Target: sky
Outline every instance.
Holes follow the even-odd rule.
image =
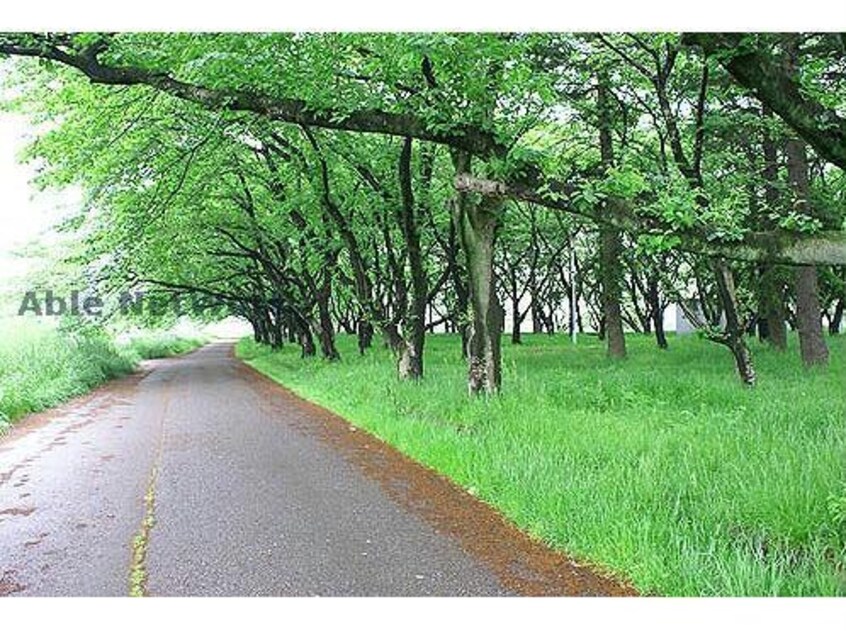
[[[17,157],[32,137],[33,131],[24,116],[0,112],[0,199],[0,283],[4,284],[28,271],[37,262],[15,255],[22,247],[35,240],[50,241],[54,236],[50,228],[80,204],[81,196],[78,190],[40,192],[30,183],[35,174],[34,165],[20,164]]]

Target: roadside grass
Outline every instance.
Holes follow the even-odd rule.
[[[189,352],[203,345],[206,340],[200,336],[193,335],[188,337],[182,336],[170,331],[141,331],[129,335],[127,340],[118,344],[119,351],[130,358],[136,360],[154,359],[174,356]]]
[[[140,359],[170,355],[197,347],[201,344],[200,340],[172,339],[169,335],[156,332],[141,334],[122,345],[117,345],[104,333],[87,332],[71,333],[44,323],[23,319],[0,321],[0,435],[13,422],[24,415],[43,410],[86,392],[106,381],[132,372]]]
[[[430,336],[426,349],[426,378],[420,385],[398,382],[390,355],[381,347],[360,358],[353,338],[339,338],[343,361],[302,360],[293,346],[274,353],[248,339],[240,341],[237,353],[249,363],[309,400],[322,404],[460,484],[501,511],[518,526],[551,545],[627,579],[644,593],[683,596],[846,595],[846,337],[829,338],[833,359],[828,369],[802,370],[794,338],[790,352],[781,355],[753,342],[760,383],[754,390],[744,390],[735,377],[730,353],[696,337],[670,338],[670,351],[660,352],[649,337],[629,336],[630,357],[622,362],[609,361],[596,338],[582,338],[575,347],[563,336],[527,336],[524,346],[504,345],[504,393],[489,399],[471,400],[466,393],[458,340],[451,336]]]

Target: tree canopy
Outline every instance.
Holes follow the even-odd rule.
[[[41,185],[82,185],[86,205],[74,225],[86,274],[112,290],[128,282],[152,291],[212,297],[252,323],[258,339],[276,345],[296,341],[306,354],[338,359],[333,337],[339,328],[357,334],[364,352],[376,330],[396,352],[399,375],[419,379],[426,331],[441,327],[463,333],[471,392],[493,392],[500,387],[499,339],[507,318],[518,334],[526,317],[536,331],[584,326],[608,338],[610,356],[625,356],[624,328],[653,331],[663,348],[662,312],[669,302],[681,303],[711,339],[730,347],[746,384],[756,380],[744,335],[757,326],[776,345],[786,321],[799,330],[806,364],[824,362],[821,316],[838,329],[844,302],[846,159],[846,56],[843,36],[832,34],[310,34],[83,33],[79,34],[0,34],[0,55],[12,57],[6,80],[18,93],[10,106],[29,113],[42,131],[27,155],[42,162]]]

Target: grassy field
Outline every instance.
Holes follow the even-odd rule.
[[[642,592],[669,595],[846,595],[846,337],[831,340],[832,362],[828,370],[802,371],[794,344],[784,357],[754,343],[761,385],[745,391],[735,378],[731,356],[725,349],[693,337],[671,338],[669,352],[659,352],[650,338],[629,338],[630,359],[615,364],[605,359],[601,343],[584,337],[575,348],[564,337],[528,336],[523,347],[504,347],[504,395],[488,400],[469,400],[464,389],[464,368],[455,338],[437,335],[427,341],[425,382],[417,385],[397,382],[390,357],[382,348],[359,358],[354,339],[340,338],[343,362],[303,361],[294,346],[275,353],[244,339],[238,352],[254,366],[305,397],[331,409],[469,489],[533,535],[581,559],[590,560],[633,582]]]
[[[12,422],[24,415],[51,407],[74,396],[85,393],[106,380],[130,373],[141,359],[168,356],[200,346],[201,340],[181,338],[165,332],[141,332],[128,339],[122,344],[115,344],[106,334],[70,334],[47,324],[17,318],[0,322],[0,433]]]

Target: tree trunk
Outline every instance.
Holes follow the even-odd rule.
[[[399,331],[399,328],[397,324],[393,322],[389,322],[382,326],[382,332],[384,347],[390,350],[396,354],[400,353],[403,343],[403,339]]]
[[[599,256],[602,312],[604,323],[603,331],[607,340],[607,353],[610,358],[618,359],[626,357],[626,348],[623,327],[621,303],[622,268],[620,258],[622,247],[621,235],[618,229],[603,224],[600,228]],[[611,116],[611,108],[607,74],[601,71],[598,76],[598,92],[597,105],[599,112],[599,130],[601,157],[604,171],[614,167],[614,158]],[[617,200],[611,198],[605,201],[606,212],[614,213]]]
[[[663,321],[663,314],[660,310],[655,316],[654,325],[654,333],[657,345],[660,350],[668,350],[668,343]]]
[[[522,338],[521,325],[519,321],[515,318],[513,325],[511,337],[511,343],[514,345],[518,345],[522,344]]]
[[[825,339],[823,335],[819,294],[817,269],[813,266],[799,266],[796,271],[796,317],[801,357],[805,366],[824,365],[828,363],[829,355]]]
[[[453,326],[461,335],[461,350],[463,359],[468,360],[468,347],[469,337],[468,324],[466,320],[469,308],[469,288],[458,261],[458,254],[460,249],[457,222],[453,220],[450,224],[448,240],[447,263],[450,268],[450,275],[456,300],[454,313],[450,314]],[[452,216],[456,217],[458,200],[454,199],[452,203]]]
[[[469,292],[471,312],[468,341],[468,389],[471,394],[493,394],[499,392],[501,385],[501,350],[502,310],[497,297],[494,269],[494,247],[499,225],[499,212],[502,201],[495,198],[474,199],[473,194],[459,192],[454,207],[454,220],[459,238],[465,254],[469,281]],[[470,156],[464,152],[455,152],[456,175],[471,174]]]
[[[796,302],[796,322],[799,339],[801,357],[806,366],[824,364],[828,363],[828,351],[823,334],[817,272],[816,267],[805,265],[797,268],[795,274]],[[788,174],[795,199],[795,207],[801,211],[806,210],[809,198],[808,167],[805,143],[794,137],[786,142]]]
[[[626,349],[620,300],[621,286],[621,273],[620,258],[621,244],[620,233],[615,229],[600,228],[600,264],[602,281],[601,294],[603,312],[604,332],[607,343],[607,356],[617,359],[626,357]]]
[[[545,320],[546,333],[551,336],[555,334],[556,328],[556,324],[554,316],[554,308],[550,307],[549,311],[549,315],[545,317],[544,322]]]
[[[756,375],[752,359],[744,338],[745,328],[740,318],[733,273],[725,261],[718,261],[715,265],[717,284],[726,319],[724,334],[718,338],[711,338],[728,346],[734,357],[739,377],[746,386],[754,386],[756,382]]]
[[[276,322],[271,322],[269,333],[270,345],[273,350],[281,350],[284,346],[284,332],[280,326]]]
[[[741,379],[744,385],[751,387],[756,386],[756,375],[753,362],[748,348],[742,337],[732,339],[728,345],[735,359],[736,368]]]
[[[267,315],[264,310],[257,306],[254,308],[255,316],[253,325],[256,339],[259,343],[266,345],[270,344],[269,325]]]
[[[374,331],[373,325],[367,319],[359,319],[357,324],[358,347],[360,355],[364,355],[365,351],[371,348]]]
[[[797,268],[795,276],[796,298],[796,323],[799,339],[801,356],[804,364],[810,366],[828,363],[828,351],[823,334],[817,272],[816,267],[808,265]],[[808,164],[806,146],[804,141],[794,135],[785,144],[788,176],[794,200],[793,207],[796,211],[811,214]],[[786,54],[788,72],[792,75],[796,75],[799,40],[799,35],[790,33],[782,36]]]
[[[787,335],[784,287],[781,278],[781,268],[767,263],[762,269],[759,288],[759,315],[763,324],[762,338],[773,348],[780,351],[787,350]],[[764,192],[765,210],[767,214],[778,211],[780,196],[778,182],[778,148],[767,124],[772,119],[772,112],[764,106],[761,114],[765,121],[763,142],[764,170]],[[771,220],[765,215],[762,223],[768,227],[772,224]]]
[[[410,137],[405,139],[399,162],[399,177],[402,201],[401,228],[406,241],[407,253],[411,278],[411,301],[405,319],[404,342],[401,347],[398,362],[398,374],[401,379],[417,380],[423,377],[423,353],[425,341],[426,317],[426,310],[428,294],[428,279],[424,263],[412,184],[411,163],[413,141]]]
[[[510,297],[513,311],[512,320],[512,326],[511,343],[517,345],[522,344],[522,330],[521,332],[522,318],[520,317],[519,294],[517,283],[516,273],[512,269],[510,281]]]
[[[657,279],[650,275],[647,281],[647,298],[655,336],[658,347],[663,350],[668,349],[668,344],[664,327],[664,317],[658,283]]]
[[[360,305],[375,312],[373,297],[373,287],[368,273],[369,269],[363,255],[354,231],[348,219],[333,199],[331,191],[330,172],[327,162],[316,137],[308,127],[302,127],[303,131],[317,155],[320,166],[321,204],[323,212],[323,220],[326,231],[325,237],[327,241],[333,240],[328,228],[330,223],[334,223],[345,246],[353,276],[355,292]],[[325,255],[325,265],[323,285],[318,291],[319,327],[318,333],[324,357],[332,361],[341,359],[334,342],[334,329],[329,308],[329,301],[331,297],[331,274],[337,264],[338,251],[331,248]],[[374,313],[376,317],[382,314]]]
[[[323,273],[323,277],[320,289],[317,295],[318,317],[318,336],[320,343],[322,356],[329,361],[336,361],[340,359],[340,355],[335,345],[334,327],[332,320],[330,307],[331,289],[331,269],[326,269]]]
[[[399,378],[405,380],[417,380],[423,377],[423,345],[422,340],[416,340],[413,336],[404,342],[401,348],[397,364],[397,369]]]
[[[254,317],[248,318],[253,330],[253,338],[254,342],[259,344],[262,343],[262,338],[259,327],[258,319]]]
[[[301,347],[301,358],[314,357],[316,354],[316,349],[313,335],[310,327],[308,326],[302,328],[299,334],[299,338]]]
[[[784,310],[784,289],[780,276],[780,269],[773,265],[766,265],[762,271],[759,283],[759,334],[774,350],[783,351],[787,349],[787,335],[786,318]]]
[[[301,358],[312,357],[316,355],[316,349],[311,325],[308,319],[295,310],[288,313],[288,326],[289,336],[292,336],[294,342],[298,343],[301,347]]]
[[[834,312],[829,322],[829,335],[836,335],[840,333],[844,314],[844,309],[846,306],[844,299],[840,298],[836,304]]]
[[[532,333],[538,334],[543,332],[544,318],[542,310],[542,306],[539,305],[536,296],[532,294],[531,314],[532,320]]]
[[[356,327],[352,320],[348,316],[341,317],[339,316],[337,320],[339,328],[347,335],[352,335],[356,334]]]

